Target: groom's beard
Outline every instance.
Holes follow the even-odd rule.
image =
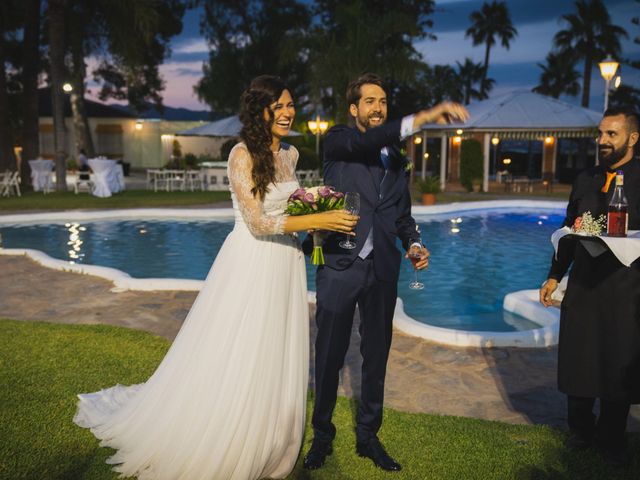
[[[617,163],[623,158],[627,155],[629,148],[627,141],[623,146],[618,149],[608,145],[598,145],[599,155],[603,162],[604,166],[609,167],[609,168]]]
[[[386,117],[380,112],[372,112],[364,118],[360,118],[360,122],[363,127],[368,130],[368,129],[376,127],[381,125],[385,123]],[[374,119],[380,119],[380,121],[372,123],[371,120]]]

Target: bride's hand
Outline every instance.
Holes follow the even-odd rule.
[[[316,214],[316,230],[327,230],[354,235],[353,229],[357,223],[359,217],[351,214],[344,210],[333,210]]]

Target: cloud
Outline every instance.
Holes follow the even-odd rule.
[[[209,46],[205,40],[201,38],[197,38],[195,39],[190,39],[183,42],[173,48],[173,53],[176,54],[209,53]]]

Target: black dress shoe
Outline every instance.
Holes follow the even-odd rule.
[[[387,453],[378,439],[374,437],[366,443],[362,443],[358,442],[356,445],[356,451],[359,456],[370,458],[378,468],[380,468],[386,471],[400,471],[402,467],[391,457]]]
[[[304,469],[311,470],[319,469],[324,463],[327,456],[332,454],[332,442],[326,442],[314,438],[310,449],[304,459],[303,465]]]

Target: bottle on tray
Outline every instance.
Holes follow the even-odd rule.
[[[625,195],[623,186],[624,182],[624,176],[622,171],[617,171],[616,176],[616,181],[614,194],[608,207],[607,226],[607,235],[613,237],[627,237],[628,219],[628,203]]]

